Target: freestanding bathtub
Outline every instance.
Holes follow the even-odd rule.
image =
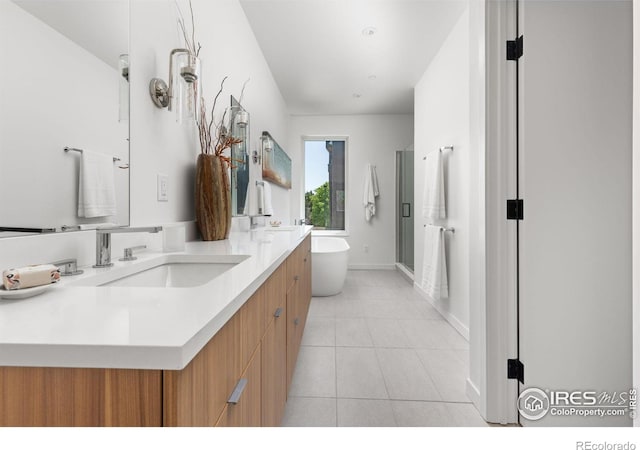
[[[313,261],[312,268],[312,295],[321,297],[335,295],[341,292],[347,275],[349,246],[345,239],[336,237],[312,236],[312,249],[311,247]]]

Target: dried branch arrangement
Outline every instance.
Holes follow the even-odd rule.
[[[192,5],[191,0],[189,0],[189,4],[191,21],[191,37],[186,28],[185,21],[180,8],[176,1],[175,4],[178,16],[178,24],[182,33],[184,40],[186,48],[193,57],[198,57],[201,49],[201,44],[195,40],[195,25],[193,9]]]
[[[224,89],[224,84],[228,77],[225,77],[222,81],[218,92],[214,99],[210,114],[210,118],[207,118],[207,111],[204,98],[201,101],[201,109],[198,122],[197,120],[200,141],[201,153],[206,154],[212,154],[220,157],[226,161],[230,166],[232,162],[231,159],[223,154],[226,149],[230,148],[234,145],[242,143],[242,139],[236,138],[231,135],[225,124],[227,117],[227,109],[223,114],[219,122],[216,122],[214,114],[217,102]]]

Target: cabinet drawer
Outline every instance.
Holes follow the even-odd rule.
[[[265,330],[274,319],[277,309],[281,307],[283,311],[286,307],[286,265],[282,264],[269,278],[265,283],[264,288],[264,322]]]
[[[236,314],[227,323],[192,360],[187,367],[179,371],[164,371],[163,392],[163,422],[165,426],[211,426],[215,425],[226,405],[227,401],[241,374],[240,329],[240,315]]]
[[[275,318],[268,327],[262,341],[262,427],[275,427],[280,425],[284,412],[287,396],[287,317],[285,308],[279,317]]]
[[[286,287],[288,291],[292,285],[301,278],[302,274],[304,253],[303,250],[302,245],[299,245],[289,256],[286,261]]]
[[[258,345],[264,333],[265,328],[264,317],[264,286],[261,286],[241,308],[239,312],[241,325],[241,336],[240,340],[241,346],[241,367],[244,369],[248,363],[251,356]]]
[[[261,375],[261,348],[259,345],[251,358],[247,367],[241,376],[225,406],[221,415],[216,424],[217,427],[260,427],[262,414],[261,411],[262,396]]]

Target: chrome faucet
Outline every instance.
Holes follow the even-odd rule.
[[[85,271],[77,269],[77,259],[73,258],[68,259],[57,261],[50,263],[58,267],[59,267],[61,276],[67,276],[80,275]]]
[[[250,223],[250,228],[251,230],[255,229],[259,226],[259,222],[258,218],[262,218],[266,216],[260,215],[249,215]]]
[[[111,262],[111,234],[116,233],[131,233],[140,232],[157,233],[162,230],[162,226],[157,226],[153,227],[128,227],[106,228],[96,229],[96,264],[92,267],[97,268],[109,267],[113,265]]]

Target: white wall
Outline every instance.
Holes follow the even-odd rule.
[[[0,191],[5,199],[12,199],[0,214],[0,226],[31,227],[59,227],[72,224],[108,221],[129,224],[129,172],[114,166],[118,216],[96,219],[78,219],[77,214],[78,180],[80,155],[76,153],[63,153],[64,146],[75,147],[119,157],[126,163],[128,159],[128,122],[118,123],[119,89],[120,76],[118,71],[10,1],[0,1],[0,48],[6,62],[0,75]]]
[[[131,26],[132,32],[130,53],[131,107],[130,121],[131,129],[131,225],[159,224],[194,220],[193,200],[195,164],[199,148],[194,135],[194,128],[177,124],[174,113],[158,109],[152,103],[147,89],[151,77],[167,79],[169,66],[169,52],[174,48],[183,46],[175,25],[175,11],[170,2],[159,0],[131,0]],[[239,97],[242,85],[250,77],[242,103],[251,115],[251,149],[256,148],[262,130],[268,130],[282,145],[287,139],[288,117],[285,104],[252,32],[238,0],[193,0],[196,19],[196,35],[203,48],[201,52],[206,99],[211,102],[223,77],[229,75],[225,91],[218,105],[229,106],[231,94]],[[0,239],[0,269],[67,258],[77,258],[80,265],[91,264],[94,257],[93,231],[43,236],[34,236]],[[161,247],[160,235],[132,234],[115,236],[113,255],[121,254],[123,247],[141,244],[157,249]],[[290,217],[290,191],[274,186],[274,208],[276,213],[288,221]],[[156,173],[169,174],[169,202],[157,202],[156,187]],[[73,160],[73,156],[64,154],[56,144],[55,157],[60,160]],[[251,179],[261,178],[261,167],[251,164]],[[188,12],[188,3],[181,2],[183,14]],[[117,103],[112,114],[117,117]]]
[[[175,114],[157,108],[152,104],[148,92],[148,83],[153,76],[167,80],[170,50],[184,45],[177,30],[175,9],[171,2],[132,0],[131,23],[132,28],[131,47],[132,84],[131,133],[132,184],[131,189],[131,221],[133,225],[191,220],[195,217],[193,200],[195,165],[199,147],[193,127],[175,123]],[[249,78],[242,103],[251,116],[251,149],[257,148],[258,138],[263,130],[268,130],[281,144],[287,137],[287,115],[286,106],[238,0],[193,0],[193,6],[196,24],[196,40],[202,44],[201,58],[205,98],[210,107],[224,76],[228,76],[224,93],[219,99],[217,111],[221,116],[224,107],[229,106],[231,94],[239,98],[243,83]],[[277,214],[289,218],[290,195],[288,191],[274,186],[274,208]],[[158,173],[169,174],[169,202],[156,202],[156,177]],[[190,23],[188,1],[179,1],[188,25]],[[252,164],[252,178],[260,167]]]
[[[349,256],[349,265],[353,268],[392,268],[395,262],[395,151],[404,149],[413,142],[413,115],[348,115],[344,116],[291,116],[288,144],[293,160],[292,217],[300,218],[304,216],[304,169],[302,136],[348,136],[347,167],[346,220],[349,234],[347,239],[351,248]],[[380,188],[380,195],[376,204],[376,214],[370,222],[366,222],[362,204],[364,181],[364,168],[367,163],[376,165]],[[365,245],[370,246],[367,254],[364,250]]]
[[[476,236],[470,226],[470,210],[479,206],[470,202],[470,193],[478,190],[479,185],[471,186],[470,179],[478,180],[477,176],[471,179],[470,164],[472,154],[480,151],[478,143],[470,141],[470,75],[469,48],[469,12],[466,8],[415,88],[415,187],[416,210],[421,211],[425,178],[423,157],[445,145],[454,145],[454,152],[443,151],[447,218],[435,224],[456,228],[454,233],[445,233],[449,290],[449,299],[432,300],[434,306],[468,339],[470,293],[469,286],[470,236]],[[428,221],[418,215],[415,228],[415,263],[416,287],[420,289],[423,266],[424,244],[424,225]]]

